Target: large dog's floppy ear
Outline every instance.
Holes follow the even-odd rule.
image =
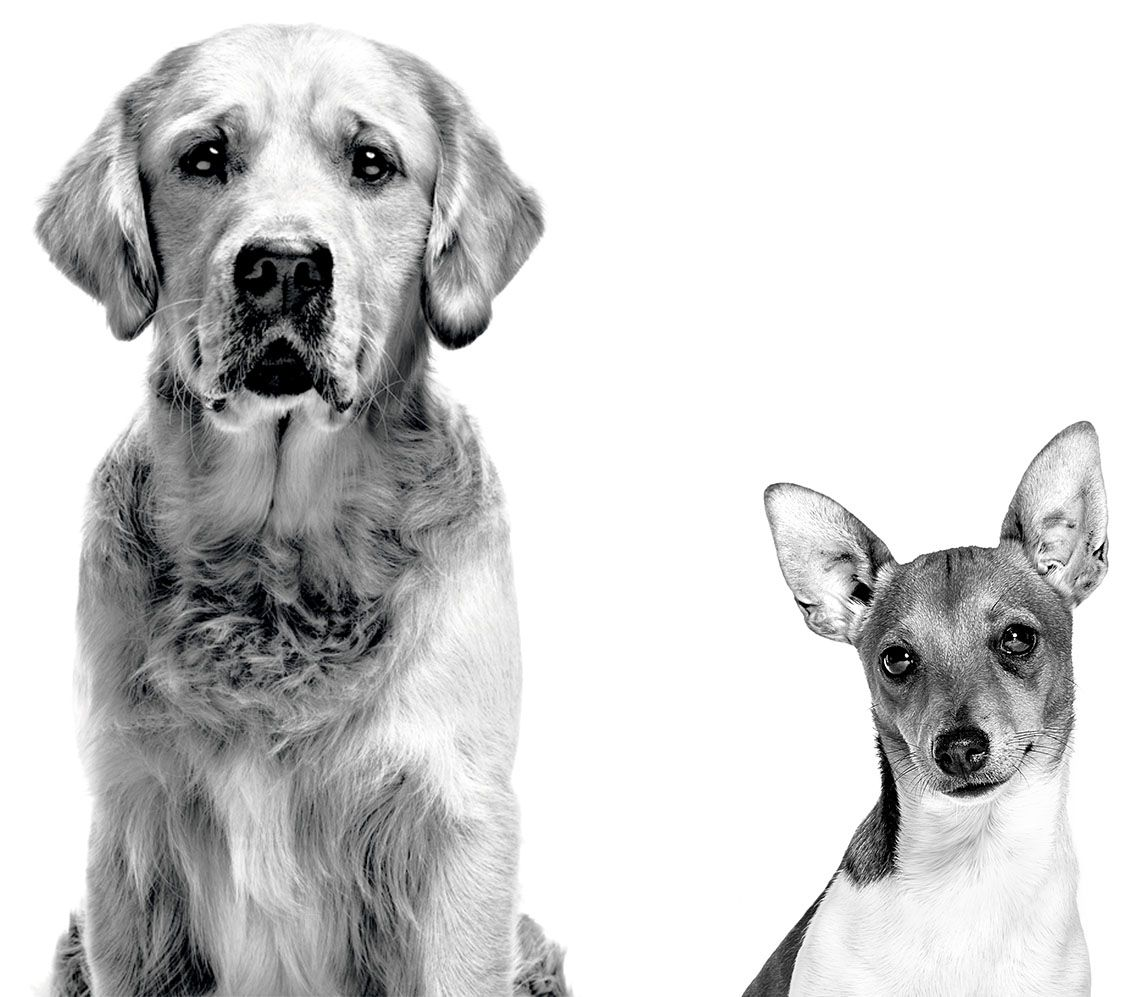
[[[56,266],[74,282],[106,307],[108,324],[117,338],[127,340],[138,336],[149,320],[157,303],[159,277],[149,239],[138,164],[138,139],[132,120],[132,109],[145,81],[140,81],[124,92],[80,151],[73,157],[43,199],[35,231]]]
[[[538,196],[518,180],[505,163],[495,140],[487,133],[457,90],[434,73],[426,93],[442,150],[435,184],[432,220],[425,251],[421,299],[426,320],[438,340],[447,348],[464,347],[486,330],[491,318],[493,298],[512,278],[540,238],[544,226]]]
[[[1099,584],[1108,568],[1107,510],[1097,434],[1090,423],[1081,421],[1063,430],[1042,449],[1024,474],[1001,527],[1001,540],[1020,544],[1036,571],[1072,606],[1079,604]]]
[[[773,484],[765,491],[765,506],[782,572],[810,629],[829,639],[854,643],[858,637],[860,618],[873,599],[877,584],[883,581],[882,569],[895,563],[889,549],[864,524],[836,502],[824,495],[794,484]]]

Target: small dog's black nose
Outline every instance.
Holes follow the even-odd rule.
[[[939,735],[934,741],[933,752],[937,765],[945,774],[962,778],[981,769],[986,764],[989,753],[989,739],[985,732],[976,727],[966,726],[954,729]]]
[[[264,243],[250,243],[242,248],[235,259],[234,282],[241,302],[268,317],[295,315],[327,294],[332,287],[333,261],[331,251],[325,245],[317,245],[307,251],[283,251]]]

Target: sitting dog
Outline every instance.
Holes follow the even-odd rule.
[[[510,780],[517,733],[519,654],[508,536],[499,484],[467,416],[434,389],[427,372],[429,333],[449,349],[470,343],[488,327],[492,302],[541,237],[541,210],[455,88],[410,54],[316,27],[249,27],[174,51],[124,93],[45,198],[37,233],[58,268],[105,305],[113,333],[125,340],[154,325],[147,402],[94,475],[82,559],[79,615],[82,734],[93,799],[86,905],[59,948],[54,992],[67,995],[250,994],[490,995],[563,993],[559,951],[516,912],[517,816]]]
[[[1098,585],[1107,568],[1106,509],[1097,438],[1089,423],[1078,423],[1054,437],[1027,469],[1002,525],[997,549],[969,547],[927,554],[901,566],[868,528],[833,500],[797,485],[773,484],[764,497],[781,568],[810,630],[857,647],[871,691],[882,781],[882,797],[857,831],[828,887],[768,960],[745,995],[835,995],[876,997],[930,995],[1073,995],[1089,993],[1089,963],[1076,903],[1076,868],[1066,816],[1067,746],[1074,720],[1070,611]]]

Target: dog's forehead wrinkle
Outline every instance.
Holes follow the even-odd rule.
[[[877,588],[863,640],[865,653],[876,654],[880,646],[893,642],[910,643],[924,656],[930,669],[971,674],[984,664],[985,651],[1002,621],[1029,623],[1039,629],[1056,624],[1056,599],[1016,552],[1001,546],[997,548],[960,548],[931,552],[894,568]]]
[[[201,43],[183,65],[178,87],[168,89],[166,114],[174,120],[162,129],[166,137],[222,120],[227,113],[237,108],[254,140],[272,124],[286,123],[320,137],[323,144],[339,140],[347,118],[385,129],[418,171],[433,165],[436,153],[434,129],[419,86],[408,87],[409,66],[415,64],[419,74],[429,71],[407,56],[407,65],[398,66],[395,52],[354,36],[315,27],[268,27],[251,31],[227,32]]]
[[[973,547],[944,550],[922,555],[895,569],[882,599],[902,609],[921,605],[929,609],[937,605],[949,613],[959,613],[966,609],[985,604],[987,610],[1001,603],[1017,600],[1025,586],[1026,574],[1020,563],[1009,558],[1003,548],[981,548]]]

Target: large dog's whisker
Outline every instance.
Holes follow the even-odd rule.
[[[143,325],[154,321],[161,315],[184,304],[195,302],[199,302],[199,310],[201,307],[201,303],[205,300],[200,296],[194,296],[165,303],[152,311],[145,319]]]

